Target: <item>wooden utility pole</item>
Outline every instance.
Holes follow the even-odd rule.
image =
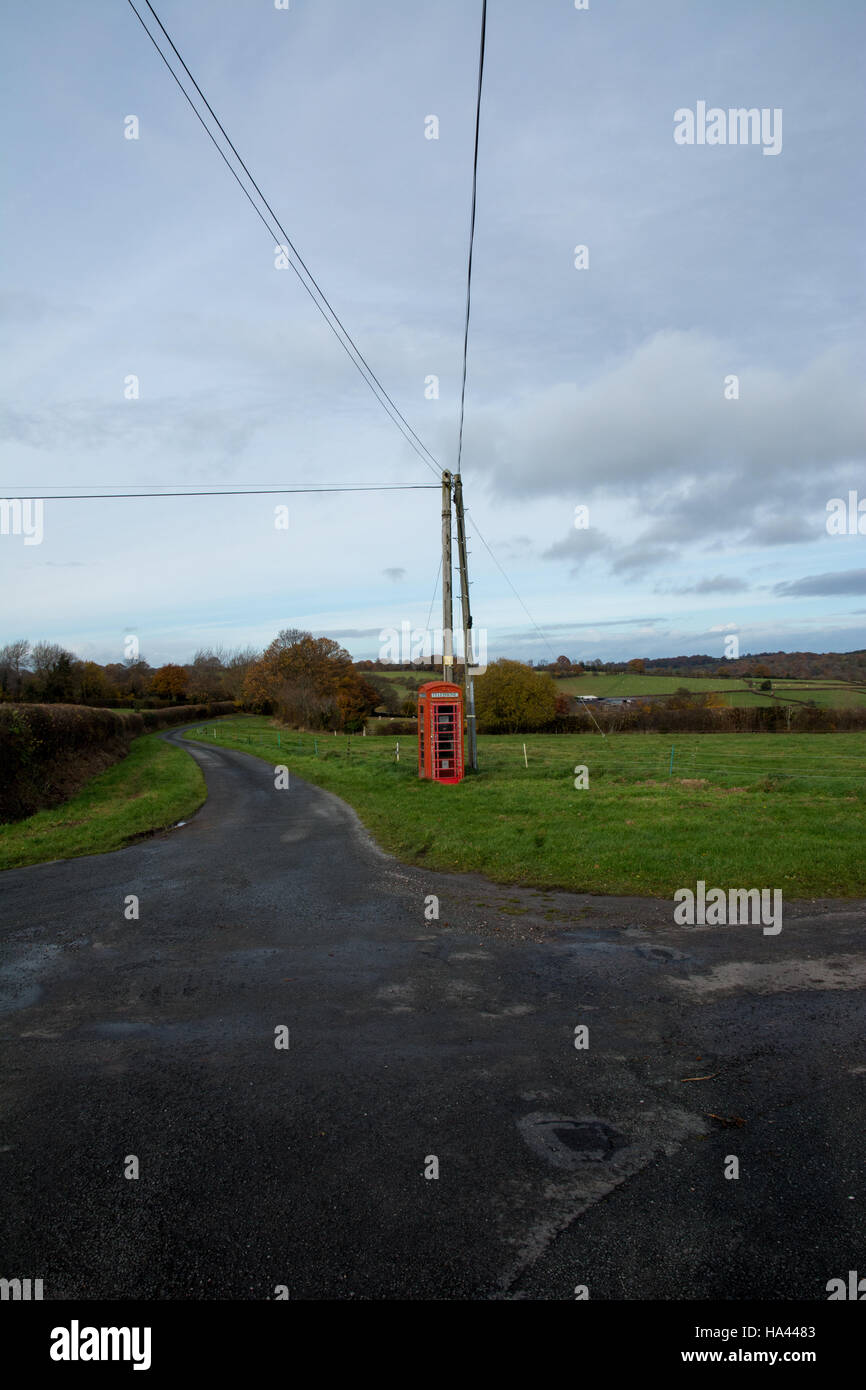
[[[474,663],[471,638],[472,620],[470,607],[468,567],[462,487],[462,478],[458,473],[454,478],[454,498],[456,514],[459,571],[460,571],[462,619],[464,652],[464,685],[467,726],[468,765],[477,771],[477,751],[474,682],[470,670]]]
[[[442,470],[442,547],[443,651],[442,655],[443,669],[443,680],[453,681],[453,639],[452,635],[453,617],[452,592],[452,475],[448,470]]]

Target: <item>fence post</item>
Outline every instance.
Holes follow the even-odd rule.
[[[526,744],[523,744],[523,749],[525,765],[528,769],[528,761],[527,757]]]
[[[314,738],[314,746],[315,756],[318,757],[318,743],[317,738]]]
[[[674,758],[675,746],[672,745],[671,750],[669,772],[669,777],[671,777],[673,772],[674,762]]]

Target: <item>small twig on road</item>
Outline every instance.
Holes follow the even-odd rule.
[[[713,1078],[721,1074],[721,1071],[703,1076],[699,1076],[683,1078],[678,1079],[681,1082],[700,1081]]]

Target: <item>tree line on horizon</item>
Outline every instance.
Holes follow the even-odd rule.
[[[381,677],[366,679],[345,649],[335,641],[295,629],[284,629],[262,653],[251,647],[229,650],[220,647],[199,649],[189,664],[166,663],[155,669],[140,655],[106,665],[79,659],[75,653],[55,643],[17,640],[0,648],[0,702],[77,704],[97,707],[143,709],[186,704],[194,705],[231,701],[257,712],[274,713],[290,724],[311,728],[356,730],[375,709],[392,715],[408,712],[406,696],[401,701],[391,682]]]
[[[552,661],[528,660],[525,664],[535,670],[548,673],[557,678],[595,674],[608,675],[641,674],[672,677],[700,677],[724,679],[824,679],[866,683],[866,650],[854,650],[846,653],[782,652],[747,653],[738,658],[722,658],[708,654],[655,658],[637,658],[605,662],[600,659],[574,659],[562,654]],[[404,663],[362,660],[355,663],[363,672],[418,672],[441,667],[441,657],[434,657],[431,662]],[[455,656],[455,672],[461,672],[462,662]]]
[[[102,665],[79,657],[56,643],[15,640],[0,648],[0,701],[77,704],[110,708],[143,708],[228,701],[258,712],[273,713],[296,727],[357,730],[372,713],[408,717],[414,716],[418,687],[431,676],[430,669],[419,664],[355,660],[337,641],[292,628],[282,630],[266,649],[210,647],[197,649],[190,664],[166,663],[154,669],[141,655]],[[549,663],[520,662],[500,657],[476,683],[480,722],[491,728],[539,727],[568,713],[567,702],[556,692],[555,679],[586,674],[645,674],[755,680],[812,678],[866,682],[866,651],[844,653],[762,653],[722,662],[704,655],[671,659],[635,658],[627,662],[575,662],[563,655]],[[401,673],[400,689],[388,676]]]
[[[556,677],[597,673],[607,675],[638,674],[675,677],[687,676],[726,679],[825,679],[859,683],[866,682],[866,650],[855,650],[843,653],[779,652],[747,653],[737,658],[722,658],[705,654],[658,658],[636,658],[625,661],[572,661],[564,655],[549,663],[535,663],[535,668],[547,670]]]

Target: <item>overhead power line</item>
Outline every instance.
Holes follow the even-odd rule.
[[[438,475],[441,467],[435,457],[412,428],[369,365],[304,261],[198,84],[149,0],[144,1],[201,99],[282,236],[282,243],[289,247],[304,273],[289,259],[290,266],[335,336],[383,408],[427,467]],[[275,243],[280,243],[280,239],[270,226],[226,156],[177,75],[157,40],[151,32],[132,0],[126,0],[211,141]],[[307,283],[307,278],[315,289],[315,294]]]
[[[398,490],[438,490],[437,484],[427,485],[404,485],[284,488],[262,489],[239,489],[195,491],[135,492],[123,493],[109,492],[105,493],[53,495],[46,492],[44,501],[69,500],[118,500],[126,498],[148,498],[271,495],[362,492],[376,492]],[[34,500],[37,489],[24,495],[6,498],[7,501]]]
[[[469,325],[470,319],[472,266],[475,228],[480,116],[486,29],[486,0],[482,0],[482,13],[477,94],[474,155],[473,166],[471,210],[464,337],[462,378],[459,421],[458,451],[456,471],[459,475],[461,469],[467,366]]]
[[[554,660],[556,660],[551,643],[535,621],[517,590],[480,531],[473,516],[472,519],[474,528],[488,553],[505,579],[538,634],[544,642]],[[582,697],[578,696],[578,698],[603,737],[607,736],[596,719],[592,711]],[[471,514],[467,509],[466,515],[470,518]]]
[[[238,482],[227,484],[233,489],[249,492],[266,490],[285,491],[333,491],[366,490],[373,488],[377,490],[436,490],[437,484],[364,485],[353,489],[352,485],[336,485],[320,484],[312,487],[260,482],[255,484]],[[68,486],[74,489],[161,488],[166,490],[174,488],[196,488],[207,489],[214,488],[214,484],[208,481],[197,483],[190,481],[164,484],[126,481],[117,483],[78,484],[66,482],[55,484],[47,483],[41,484],[29,483],[25,485],[5,484],[13,488],[29,487],[31,491],[26,496],[31,497],[56,487]]]
[[[442,570],[442,558],[440,554],[439,563],[432,597],[427,617],[426,629],[429,633],[433,608],[438,590],[439,580]]]
[[[542,639],[555,660],[552,645],[547,637],[538,626],[511,580],[482,534],[472,513],[467,509],[466,513],[467,517],[471,517],[475,531],[488,553],[503,576],[538,634]]]

